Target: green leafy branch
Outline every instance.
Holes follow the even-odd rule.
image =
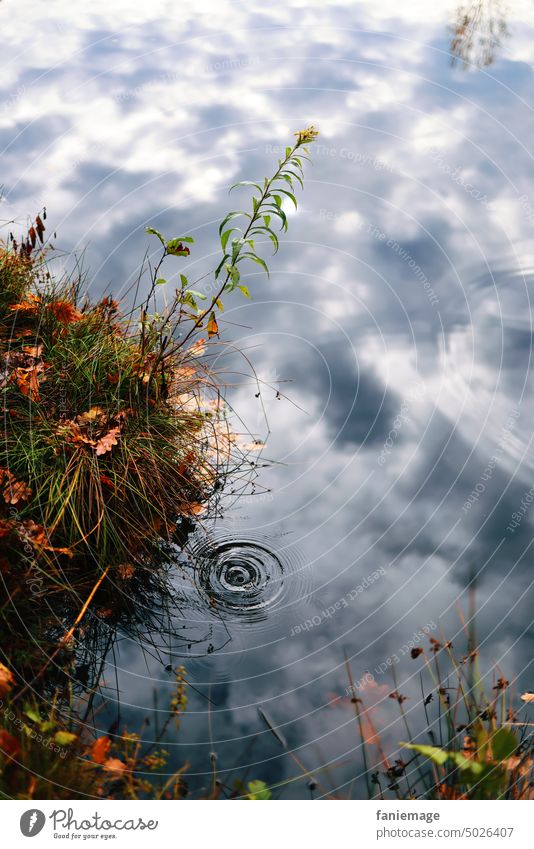
[[[170,326],[170,320],[174,316],[174,324],[184,318],[193,318],[193,325],[180,341],[172,341],[172,333],[168,332],[163,336],[160,328],[159,352],[154,368],[185,345],[192,335],[206,323],[208,338],[219,334],[215,310],[223,311],[222,295],[238,289],[249,299],[250,295],[249,288],[241,283],[241,263],[249,261],[259,265],[269,274],[267,263],[257,252],[255,241],[258,237],[271,240],[275,254],[279,248],[279,237],[274,228],[275,223],[279,224],[278,231],[287,231],[288,223],[283,207],[284,198],[288,198],[297,207],[294,188],[296,183],[303,187],[303,161],[311,159],[307,145],[317,138],[318,132],[313,126],[295,134],[297,138],[293,146],[286,148],[284,157],[278,161],[278,167],[273,176],[264,179],[263,184],[251,181],[242,181],[231,187],[230,191],[239,187],[254,187],[258,192],[252,198],[252,211],[242,210],[229,212],[221,223],[218,231],[223,256],[215,271],[215,280],[221,282],[208,306],[202,309],[198,307],[197,298],[206,299],[205,295],[192,289],[185,275],[180,275],[182,285],[167,313],[166,332]],[[147,228],[147,232],[158,236],[165,250],[152,275],[152,286],[147,300],[151,299],[158,284],[166,281],[158,276],[161,264],[168,255],[184,256],[190,252],[182,243],[194,241],[189,237],[167,241],[155,228]]]

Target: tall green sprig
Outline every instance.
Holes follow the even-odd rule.
[[[279,224],[278,231],[287,231],[288,224],[282,201],[287,197],[298,208],[294,190],[296,181],[303,189],[303,161],[310,159],[309,144],[317,138],[318,131],[311,126],[296,133],[296,142],[291,146],[286,147],[284,157],[279,159],[277,171],[269,178],[264,178],[263,184],[251,181],[241,181],[232,186],[230,190],[240,187],[254,187],[258,192],[252,196],[252,211],[239,210],[228,213],[221,223],[219,229],[220,244],[223,256],[214,272],[215,280],[220,283],[208,306],[202,309],[186,297],[189,291],[187,278],[181,274],[182,287],[178,299],[182,304],[186,298],[188,305],[197,309],[197,316],[188,315],[193,318],[192,326],[183,338],[171,343],[169,336],[160,352],[155,366],[182,348],[197,330],[207,326],[208,337],[219,333],[214,311],[223,311],[222,295],[239,289],[246,297],[250,297],[249,288],[241,283],[241,265],[245,260],[258,264],[269,274],[269,270],[265,259],[257,252],[255,239],[267,237],[273,244],[275,254],[279,248],[279,238],[274,228],[275,224]],[[148,232],[158,235],[164,246],[165,256],[170,252],[165,249],[168,245],[160,234],[152,228],[148,228]]]

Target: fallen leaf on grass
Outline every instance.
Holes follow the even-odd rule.
[[[31,490],[25,483],[16,480],[14,476],[8,469],[0,468],[0,485],[3,489],[2,493],[4,500],[7,504],[16,504],[21,500],[28,500],[31,495]]]
[[[112,450],[112,447],[118,443],[118,439],[117,438],[120,432],[120,427],[114,427],[109,432],[99,439],[96,445],[96,455],[100,456]]]
[[[44,550],[59,554],[63,554],[73,558],[74,555],[71,549],[64,547],[54,547],[49,544],[48,538],[45,532],[45,528],[41,525],[36,524],[33,520],[29,519],[24,521],[17,526],[20,536],[35,548]]]
[[[81,414],[76,417],[76,423],[79,425],[84,425],[88,423],[93,422],[99,418],[104,412],[101,407],[95,406],[88,411]]]

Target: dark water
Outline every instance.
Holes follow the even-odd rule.
[[[163,722],[173,676],[164,669],[185,662],[191,684],[189,713],[170,746],[178,761],[188,758],[196,786],[209,784],[211,751],[225,782],[244,775],[273,782],[293,778],[299,771],[261,717],[260,707],[309,769],[330,764],[327,786],[343,788],[362,768],[350,705],[331,700],[346,693],[345,652],[357,681],[368,672],[373,677],[365,692],[392,741],[403,735],[393,722],[391,665],[417,725],[419,686],[415,668],[402,649],[420,628],[462,642],[457,606],[467,607],[466,583],[477,574],[478,626],[483,662],[534,690],[532,659],[533,398],[531,298],[534,294],[533,69],[534,10],[530,3],[482,4],[484,23],[503,36],[490,63],[479,32],[465,58],[473,65],[451,64],[449,50],[456,3],[393,3],[259,4],[201,2],[189,11],[164,1],[132,10],[131,4],[94,2],[86,8],[0,2],[4,76],[0,95],[2,219],[24,216],[46,203],[62,249],[85,248],[92,292],[124,290],[132,280],[147,243],[142,229],[149,223],[172,235],[189,231],[197,241],[186,273],[201,276],[216,263],[216,223],[237,200],[226,195],[230,183],[266,174],[293,131],[314,122],[321,131],[304,193],[281,251],[271,262],[272,275],[249,274],[253,303],[230,299],[220,329],[251,358],[261,382],[263,407],[244,359],[223,350],[216,362],[232,403],[256,439],[270,437],[259,463],[255,494],[227,501],[222,519],[196,535],[177,579],[177,618],[191,637],[190,650],[178,643],[160,660],[125,640],[116,655],[122,716],[133,729],[148,715],[147,740]],[[277,791],[284,798],[310,796],[302,778]],[[106,669],[111,716],[116,712],[115,670]]]

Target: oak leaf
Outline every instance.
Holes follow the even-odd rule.
[[[99,439],[96,445],[96,455],[100,456],[112,450],[110,449],[119,442],[117,438],[120,432],[120,427],[114,427],[106,434]]]

